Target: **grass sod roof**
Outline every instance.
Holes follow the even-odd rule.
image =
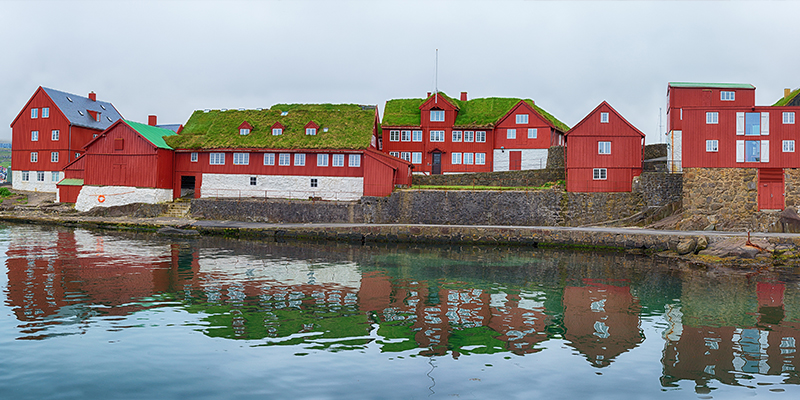
[[[158,148],[169,149],[173,149],[165,141],[164,136],[174,136],[176,133],[168,129],[161,128],[131,121],[125,120],[128,125],[135,130],[142,136]]]
[[[784,106],[786,105],[790,102],[799,94],[800,94],[800,88],[799,88],[792,91],[791,91],[789,95],[778,100],[773,106]]]
[[[269,109],[261,110],[195,111],[187,122],[180,135],[172,136],[165,139],[170,146],[183,149],[246,148],[307,149],[364,149],[370,147],[375,119],[374,107],[349,104],[276,104]],[[305,135],[305,127],[311,120],[320,126],[316,135]],[[238,127],[245,120],[254,127],[249,135],[240,135]],[[282,135],[272,135],[272,126],[279,122],[284,126]],[[281,112],[289,112],[284,117]]]
[[[454,126],[463,127],[490,127],[495,125],[499,119],[512,109],[522,99],[516,98],[478,98],[466,101],[454,99],[440,92],[439,94],[458,107],[459,111]],[[419,108],[427,99],[425,99],[395,99],[387,101],[384,111],[383,126],[421,126],[421,114]],[[568,126],[538,106],[530,99],[523,99],[530,105],[543,117],[559,129],[565,132],[569,130]]]

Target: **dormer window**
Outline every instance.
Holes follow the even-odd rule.
[[[100,122],[101,120],[101,116],[100,112],[96,112],[95,117],[96,122]]]
[[[241,136],[242,135],[248,135],[250,133],[250,129],[244,128],[240,128],[239,132]]]
[[[316,128],[306,128],[306,135],[316,135]]]
[[[282,128],[272,128],[272,135],[278,136],[276,135],[282,135]]]
[[[445,119],[443,110],[431,110],[430,113],[430,121],[433,122],[444,122]]]
[[[244,121],[239,127],[239,134],[245,136],[243,135],[248,135],[252,130],[253,127],[246,121]]]
[[[305,126],[305,129],[306,135],[316,135],[319,127],[319,125],[313,121],[309,121]]]

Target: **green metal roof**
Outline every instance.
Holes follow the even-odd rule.
[[[81,186],[85,183],[83,179],[62,179],[61,181],[57,183],[57,185],[72,186]]]
[[[669,87],[681,87],[704,88],[709,88],[744,89],[755,89],[755,86],[748,84],[726,83],[704,83],[682,82],[669,82]]]
[[[165,149],[173,149],[165,141],[163,137],[166,136],[173,136],[177,134],[170,130],[135,122],[127,120],[124,120],[126,123],[143,137],[157,147]]]

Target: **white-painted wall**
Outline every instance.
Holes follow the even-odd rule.
[[[63,178],[63,172],[59,172],[58,178],[54,182],[52,179],[52,173],[55,171],[44,171],[44,181],[37,181],[37,175],[38,171],[29,171],[29,181],[22,181],[22,171],[12,170],[12,188],[16,190],[40,192],[48,192],[53,193],[57,192],[56,183]]]
[[[79,211],[87,211],[95,207],[105,207],[118,206],[136,203],[146,203],[153,204],[172,201],[172,189],[141,188],[122,186],[83,186],[77,198],[75,205],[75,209]],[[104,197],[102,203],[100,196]]]
[[[503,150],[495,148],[493,156],[493,171],[509,171],[509,151],[521,151],[521,170],[527,170],[542,169],[546,168],[548,153],[548,149],[507,149]]]
[[[363,195],[363,177],[294,176],[266,175],[220,174],[203,174],[200,192],[203,198],[211,197],[230,198],[244,197],[308,199],[310,197],[319,197],[325,200],[334,200],[351,201],[360,199]],[[316,178],[318,182],[318,187],[311,187],[311,178]],[[250,177],[257,177],[256,185],[250,185]]]

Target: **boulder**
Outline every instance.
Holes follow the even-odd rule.
[[[698,252],[707,249],[709,244],[708,239],[706,236],[701,236],[697,238],[697,243],[696,247],[695,252]]]
[[[694,252],[696,248],[697,244],[697,239],[692,237],[693,238],[685,238],[680,241],[677,246],[676,250],[679,255],[685,255]]]

